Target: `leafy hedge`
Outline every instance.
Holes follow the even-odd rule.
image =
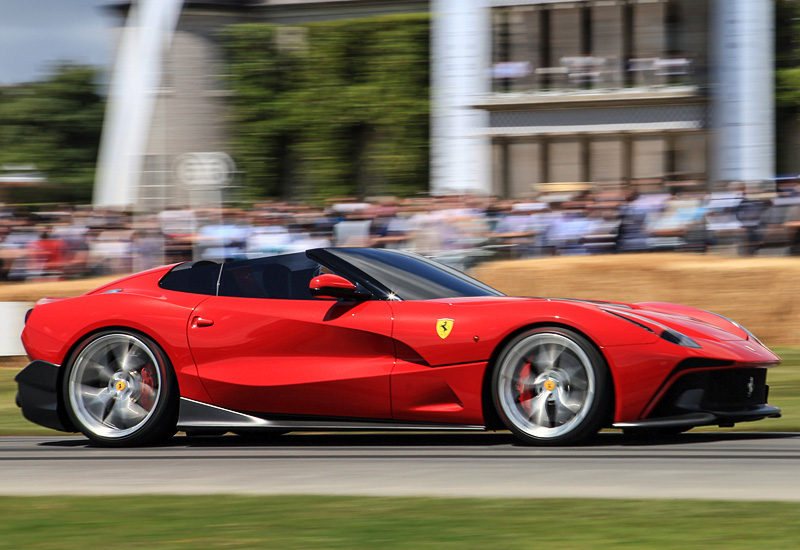
[[[429,15],[408,15],[327,22],[288,27],[260,23],[229,26],[222,35],[229,62],[230,84],[233,94],[233,149],[236,162],[246,175],[245,184],[251,198],[277,197],[316,200],[333,196],[352,195],[408,194],[428,188],[429,140]]]

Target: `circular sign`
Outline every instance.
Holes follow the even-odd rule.
[[[183,183],[190,186],[205,187],[222,187],[229,183],[235,168],[235,164],[230,156],[223,152],[199,152],[182,154],[176,162],[176,170],[178,179]]]

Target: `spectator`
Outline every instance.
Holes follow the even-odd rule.
[[[395,247],[416,251],[464,270],[489,258],[539,256],[549,254],[581,254],[607,252],[637,252],[659,248],[704,249],[709,244],[739,243],[743,255],[758,252],[770,201],[756,189],[744,194],[744,184],[736,181],[727,192],[701,197],[698,192],[639,195],[631,191],[622,204],[616,191],[578,197],[560,197],[559,202],[547,202],[547,195],[538,201],[499,201],[471,196],[419,197],[401,200],[385,199],[375,202],[339,202],[324,210],[279,202],[259,203],[251,212],[239,209],[171,210],[134,220],[126,212],[66,208],[27,215],[0,208],[0,276],[16,281],[48,276],[68,277],[120,273],[196,258],[223,260],[236,257],[281,253],[331,245]],[[795,206],[796,181],[782,181],[776,206]],[[786,232],[787,224],[772,221],[771,233]],[[800,249],[794,240],[785,248],[791,253]]]
[[[770,204],[763,198],[758,190],[746,190],[745,184],[742,182],[739,187],[743,192],[743,198],[739,203],[734,210],[737,219],[741,224],[745,232],[744,240],[741,244],[740,249],[741,254],[747,256],[755,254],[759,247],[759,242],[758,231],[762,216]]]

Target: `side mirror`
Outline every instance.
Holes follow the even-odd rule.
[[[363,300],[370,297],[371,293],[365,290],[358,288],[355,284],[341,276],[333,274],[324,274],[313,278],[308,286],[312,296],[320,298],[326,298]]]

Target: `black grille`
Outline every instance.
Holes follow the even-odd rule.
[[[721,413],[743,411],[765,403],[767,399],[766,369],[762,368],[752,369],[724,369],[689,373],[681,377],[668,391],[649,417],[669,416],[698,411],[721,412]]]

